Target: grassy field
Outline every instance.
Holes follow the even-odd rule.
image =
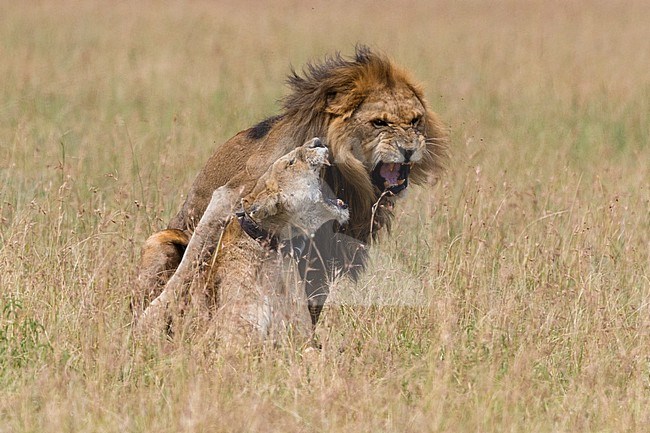
[[[646,1],[419,1],[225,2],[181,1],[100,2],[70,1],[0,3],[0,432],[565,432],[644,432],[650,423],[650,7]],[[338,50],[349,55],[358,41],[385,52],[425,84],[428,100],[452,130],[452,161],[444,179],[432,190],[412,189],[400,206],[393,235],[373,247],[371,268],[358,284],[340,283],[318,329],[323,350],[308,357],[290,347],[258,353],[222,354],[180,342],[164,352],[136,343],[131,337],[129,299],[141,243],[153,231],[163,227],[178,209],[191,182],[213,149],[234,133],[277,111],[289,68]]]

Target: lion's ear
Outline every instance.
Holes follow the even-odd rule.
[[[326,107],[330,107],[336,99],[337,97],[337,93],[335,90],[331,90],[327,92],[326,93],[325,95]]]
[[[341,91],[331,90],[326,93],[326,107],[325,111],[336,116],[342,116],[351,114],[363,101],[363,96],[356,89],[352,88],[352,89]]]

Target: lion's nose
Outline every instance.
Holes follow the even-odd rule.
[[[403,156],[404,156],[404,162],[406,163],[410,162],[410,159],[415,151],[408,149],[400,148],[400,150]]]

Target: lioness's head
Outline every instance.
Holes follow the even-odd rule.
[[[319,138],[313,138],[275,161],[258,181],[252,192],[242,200],[244,210],[260,227],[282,239],[289,239],[297,235],[311,235],[327,221],[334,220],[340,223],[345,223],[349,216],[347,205],[341,200],[334,197],[323,183],[320,174],[324,165],[328,164],[329,152]]]
[[[359,240],[367,238],[374,204],[381,196],[388,205],[375,210],[375,223],[388,223],[393,197],[401,194],[411,183],[419,184],[436,180],[444,164],[447,148],[447,133],[435,114],[428,108],[421,89],[400,69],[385,57],[372,52],[367,47],[358,47],[354,58],[347,60],[338,55],[319,64],[309,64],[302,77],[294,72],[288,81],[294,91],[285,99],[285,113],[279,119],[303,133],[322,136],[331,150],[333,166],[326,175],[327,181],[337,194],[349,202],[351,209],[350,232]]]

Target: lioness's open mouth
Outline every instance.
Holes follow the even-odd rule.
[[[331,206],[341,210],[344,210],[348,208],[348,206],[343,200],[336,198],[326,198],[325,201],[327,203]]]
[[[333,217],[340,223],[346,223],[349,217],[348,204],[342,200],[343,199],[338,198],[325,182],[321,182],[321,188],[322,200],[326,207],[328,207]]]
[[[372,173],[372,182],[383,192],[388,191],[396,195],[408,187],[408,180],[411,164],[399,163],[386,163],[380,162],[375,168]]]

